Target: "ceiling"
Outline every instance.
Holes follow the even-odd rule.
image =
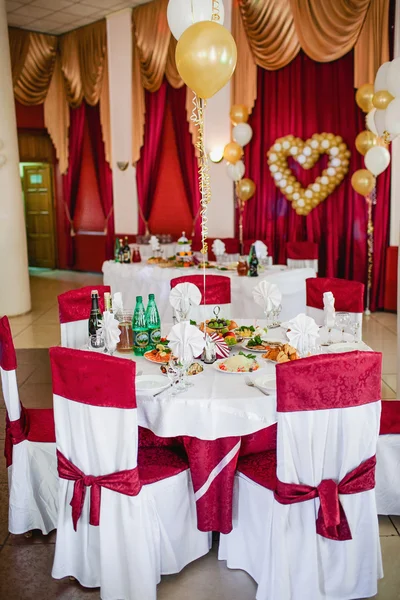
[[[149,0],[24,0],[6,0],[8,25],[40,32],[54,34],[61,34],[99,20],[112,13],[127,7],[133,7],[144,3]]]

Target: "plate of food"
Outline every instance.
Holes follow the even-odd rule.
[[[233,331],[229,331],[228,333],[224,334],[223,333],[223,338],[227,345],[231,348],[235,346],[243,340],[240,336]]]
[[[262,339],[260,335],[255,336],[246,340],[242,345],[244,349],[253,352],[265,352],[270,350],[278,346],[282,346],[282,343],[269,341]]]
[[[214,363],[213,366],[216,370],[223,373],[236,374],[251,373],[256,371],[259,369],[259,365],[257,361],[255,356],[251,354],[247,355],[241,352],[240,353],[229,357],[228,358],[219,360]]]
[[[289,344],[277,344],[261,356],[265,359],[277,363],[281,363],[293,361],[299,359],[299,356],[295,348]]]
[[[234,331],[244,339],[248,339],[253,337],[255,335],[256,331],[255,327],[253,326],[241,326],[236,328]]]
[[[189,367],[187,373],[187,375],[191,376],[199,374],[203,372],[204,370],[203,366],[199,363],[197,362],[193,362]],[[161,372],[164,374],[168,373],[167,372],[167,368],[163,363],[160,367]]]
[[[159,393],[165,389],[170,385],[169,381],[164,377],[160,375],[141,375],[135,377],[136,392],[148,392],[153,395]]]
[[[204,332],[204,326],[207,334],[217,333],[223,336],[225,334],[236,329],[238,324],[232,320],[216,317],[201,323],[200,322],[199,329]]]
[[[162,338],[159,344],[157,344],[154,350],[149,351],[144,354],[144,358],[149,361],[154,363],[163,364],[167,364],[171,356],[171,350],[168,346],[169,341],[165,338]]]

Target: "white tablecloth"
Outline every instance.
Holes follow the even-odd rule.
[[[305,311],[306,305],[306,295],[305,280],[310,277],[315,277],[315,271],[309,268],[299,269],[288,269],[283,266],[277,265],[269,268],[257,278],[239,277],[236,272],[229,271],[207,270],[208,274],[218,274],[230,277],[232,302],[231,314],[247,318],[258,319],[264,317],[262,308],[253,301],[252,290],[259,281],[264,279],[277,284],[282,293],[282,307],[281,320],[288,320]],[[121,291],[125,308],[134,308],[136,296],[141,294],[146,301],[148,293],[154,293],[162,322],[172,322],[172,310],[169,302],[170,280],[183,275],[198,274],[203,271],[196,268],[175,269],[171,268],[162,268],[144,263],[134,264],[121,264],[110,261],[103,262],[104,284],[110,285],[113,293]]]

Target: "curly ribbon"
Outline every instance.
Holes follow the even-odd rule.
[[[210,20],[218,22],[220,21],[220,5],[219,0],[213,0],[212,3],[212,19]]]
[[[374,248],[374,229],[372,209],[372,205],[376,203],[376,188],[374,188],[370,195],[366,196],[368,221],[367,224],[367,236],[368,258],[368,270],[367,289],[366,314],[369,314],[370,310],[370,297],[372,285],[373,258]]]
[[[208,251],[208,246],[207,242],[208,232],[207,221],[208,223],[207,211],[207,207],[211,199],[211,187],[208,157],[205,148],[204,117],[204,113],[206,106],[206,100],[197,97],[194,93],[191,120],[198,129],[198,138],[196,143],[196,147],[199,151],[199,184],[201,195],[200,218],[201,216],[201,234],[202,244],[201,253],[205,256]]]

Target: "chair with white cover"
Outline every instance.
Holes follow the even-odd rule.
[[[9,531],[14,534],[22,534],[37,528],[46,534],[55,529],[57,520],[58,480],[56,461],[53,409],[26,409],[20,403],[16,376],[17,362],[8,318],[4,316],[0,320],[0,368],[2,388],[7,414],[6,425],[5,454],[8,473],[9,495]]]
[[[352,321],[359,324],[359,334],[361,340],[362,334],[362,320],[364,308],[364,283],[337,278],[308,278],[306,281],[306,314],[314,319],[319,326],[324,325],[324,315],[323,294],[331,291],[335,299],[335,311],[349,312],[351,316]]]
[[[171,280],[170,284],[172,290],[177,284],[187,282],[196,285],[199,289],[202,295],[200,306],[192,307],[190,314],[190,319],[198,322],[213,318],[214,316],[214,307],[220,306],[220,318],[231,318],[231,281],[229,277],[218,275],[213,275],[207,274],[205,277],[200,275],[191,275],[178,277]]]
[[[80,288],[63,293],[58,296],[59,316],[61,331],[61,345],[64,347],[80,349],[87,345],[88,339],[88,322],[91,310],[91,292],[96,289],[99,294],[99,309],[104,313],[104,293],[111,291],[110,286],[98,286],[94,285]]]
[[[318,244],[313,242],[304,242],[287,242],[286,246],[287,264],[288,268],[313,268],[317,274],[318,272]]]
[[[392,400],[382,401],[382,410],[380,432],[377,448],[376,489],[376,498],[378,515],[400,515],[400,472],[399,468],[400,462],[400,401]]]
[[[58,466],[60,479],[59,506],[56,547],[52,574],[56,579],[73,575],[84,587],[100,587],[101,598],[108,600],[155,600],[157,584],[161,575],[179,572],[185,565],[209,551],[209,535],[197,531],[195,504],[189,469],[186,460],[168,448],[144,448],[138,451],[138,435],[134,362],[88,351],[80,351],[63,348],[51,348],[50,353],[52,371]]]

